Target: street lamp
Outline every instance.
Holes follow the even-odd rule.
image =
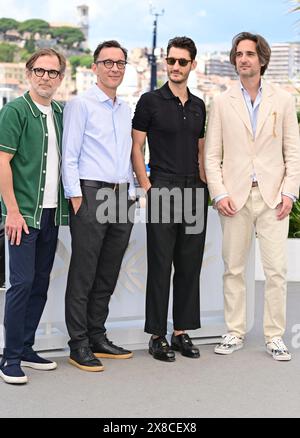
[[[157,33],[157,25],[158,17],[164,15],[164,9],[162,9],[160,13],[155,12],[155,11],[151,4],[150,5],[150,14],[154,16],[153,31],[153,37],[152,52],[150,56],[149,54],[149,61],[151,68],[151,70],[150,91],[154,91],[157,87],[157,66],[155,50],[156,49]]]

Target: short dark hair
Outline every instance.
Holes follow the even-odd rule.
[[[244,40],[250,40],[256,43],[256,48],[259,60],[262,65],[261,68],[261,75],[263,75],[267,68],[270,61],[271,53],[271,49],[267,41],[260,35],[247,32],[241,32],[234,37],[232,41],[232,48],[230,52],[230,61],[236,68],[236,53],[237,47],[240,42]]]
[[[26,65],[26,69],[30,71],[33,67],[37,59],[43,56],[55,56],[58,58],[60,66],[60,74],[64,74],[66,67],[66,59],[62,54],[51,48],[45,48],[39,50],[32,54],[30,58],[27,60]]]
[[[196,46],[193,40],[185,36],[181,37],[176,37],[169,40],[167,48],[167,57],[171,48],[172,47],[189,50],[188,51],[193,61],[196,58],[197,50]]]
[[[99,54],[103,48],[117,48],[121,49],[124,55],[125,59],[126,62],[127,58],[127,49],[121,46],[119,42],[115,40],[107,40],[109,41],[105,41],[99,44],[94,52],[93,56],[94,58],[94,62],[96,62],[98,58]]]

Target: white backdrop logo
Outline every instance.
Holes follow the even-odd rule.
[[[292,338],[292,347],[295,349],[299,349],[300,347],[300,324],[295,324],[292,328],[292,333],[295,335]]]

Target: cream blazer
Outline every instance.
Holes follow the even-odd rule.
[[[211,199],[227,192],[233,200],[238,210],[242,208],[246,202],[251,189],[253,169],[255,170],[261,194],[267,205],[271,208],[275,208],[281,201],[281,192],[290,193],[299,196],[300,174],[300,153],[299,130],[293,96],[276,86],[262,82],[262,98],[258,113],[256,135],[254,139],[249,113],[238,81],[233,87],[215,98],[210,110],[205,147],[205,168]]]

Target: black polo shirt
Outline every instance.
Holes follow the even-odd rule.
[[[149,165],[152,170],[173,174],[183,175],[198,174],[198,143],[199,139],[204,137],[204,133],[206,113],[204,101],[192,94],[188,91],[188,100],[183,107],[179,98],[174,96],[167,83],[163,87],[157,90],[143,94],[137,104],[133,121],[133,128],[140,131],[147,133],[150,155],[150,161]]]

